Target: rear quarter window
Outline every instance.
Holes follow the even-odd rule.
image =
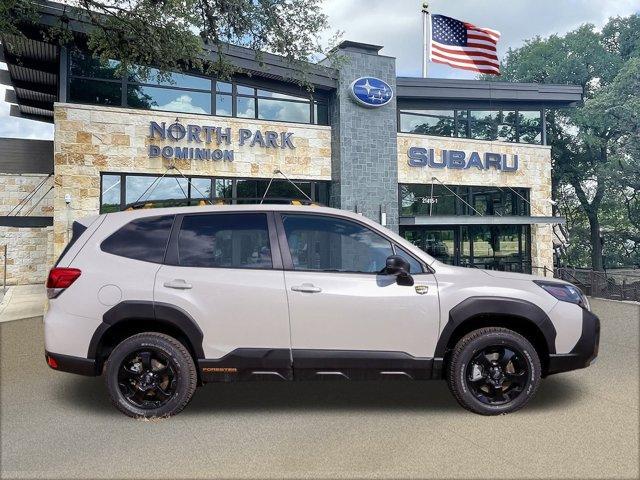
[[[103,241],[100,249],[105,252],[123,257],[155,263],[162,263],[163,261],[173,222],[174,215],[141,218],[131,221]]]

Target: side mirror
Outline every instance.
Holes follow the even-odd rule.
[[[410,265],[403,257],[396,255],[392,255],[386,258],[386,265],[383,273],[396,276],[396,281],[398,285],[405,286],[413,286],[414,282],[413,278],[410,274]]]

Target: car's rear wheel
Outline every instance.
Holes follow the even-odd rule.
[[[106,383],[113,404],[122,412],[134,418],[145,418],[166,417],[179,413],[189,402],[196,388],[197,376],[193,359],[183,344],[168,335],[152,332],[146,332],[129,337],[116,346],[108,359],[106,367]]]
[[[447,376],[449,387],[458,402],[465,408],[473,412],[485,415],[494,415],[510,413],[523,407],[534,395],[539,385],[541,376],[541,366],[537,352],[528,340],[518,333],[504,328],[494,327],[487,327],[470,332],[457,343],[448,362]]]

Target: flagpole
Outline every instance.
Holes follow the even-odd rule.
[[[422,74],[423,78],[427,78],[428,68],[428,61],[431,38],[430,27],[430,15],[428,11],[428,3],[424,2],[422,7],[423,21],[423,46],[422,69]]]

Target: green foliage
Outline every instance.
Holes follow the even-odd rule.
[[[77,8],[68,6],[58,25],[46,31],[45,35],[62,43],[69,39],[68,19],[80,18],[92,25],[88,38],[88,45],[91,51],[106,63],[110,59],[120,59],[119,69],[124,71],[134,65],[157,67],[160,80],[168,80],[168,72],[190,68],[225,79],[239,71],[224,56],[229,44],[246,47],[256,52],[267,51],[284,57],[295,70],[294,80],[310,89],[307,79],[308,60],[322,52],[318,34],[327,28],[327,17],[321,12],[320,0],[77,0]],[[0,31],[16,33],[26,24],[37,18],[37,8],[30,0],[0,0]],[[137,71],[145,79],[150,73],[149,68],[143,67]],[[257,60],[262,61],[260,53],[255,53]]]
[[[558,200],[560,213],[567,217],[571,243],[566,261],[574,265],[599,269],[605,266],[640,264],[640,16],[633,15],[623,18],[611,18],[601,31],[588,23],[562,36],[556,35],[528,40],[521,48],[509,50],[503,60],[501,81],[577,84],[584,88],[585,98],[583,105],[567,110],[552,110],[547,113],[548,140],[552,147],[554,199]],[[605,240],[604,253],[600,247],[599,235],[602,231]]]

